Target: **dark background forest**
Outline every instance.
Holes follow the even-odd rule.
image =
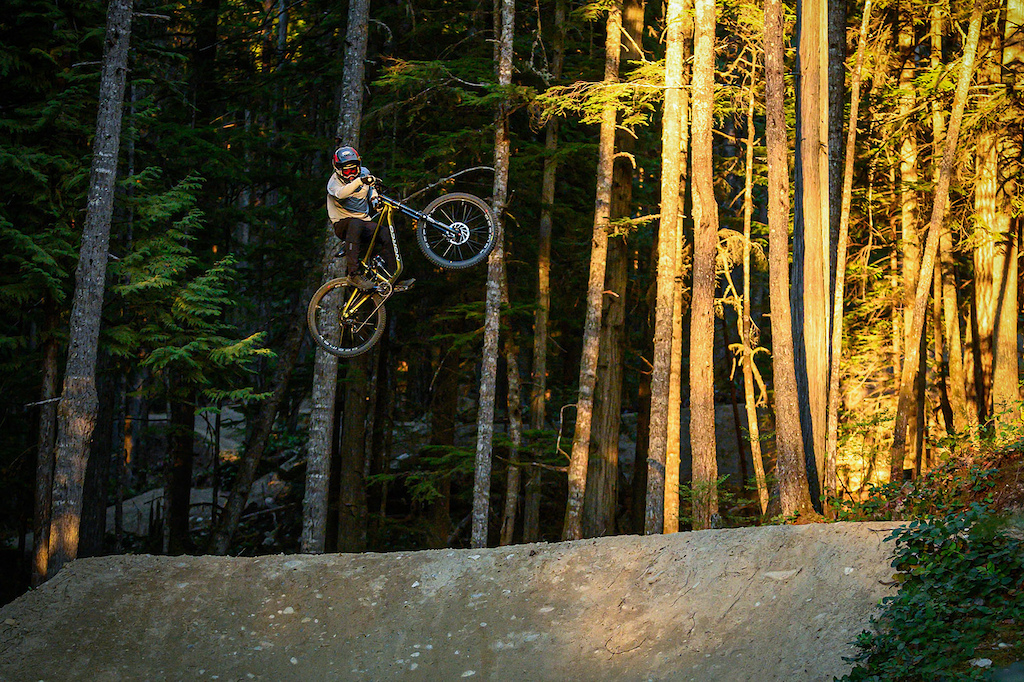
[[[0,536],[5,542],[4,602],[52,572],[39,543],[61,558],[62,506],[49,507],[66,471],[81,483],[70,558],[118,552],[242,554],[420,549],[748,524],[813,515],[829,516],[883,483],[918,477],[944,462],[962,441],[1012,442],[1021,437],[1018,176],[1022,138],[1020,2],[893,1],[789,4],[745,2],[587,3],[553,0],[530,5],[466,1],[345,3],[226,0],[126,4],[131,17],[108,243],[98,317],[95,426],[80,457],[61,447],[58,409],[76,329],[72,314],[96,174],[98,114],[114,2],[10,0],[0,21],[0,161],[5,189],[0,216]],[[441,192],[467,191],[497,205],[504,240],[489,266],[442,271],[418,253],[410,220],[399,223],[398,241],[416,287],[388,301],[388,333],[369,355],[340,362],[326,441],[310,438],[321,359],[305,330],[306,306],[336,248],[323,209],[333,150],[351,136],[383,192],[420,208]],[[497,352],[487,338],[496,257],[507,273]],[[324,514],[311,521],[310,462],[322,460]],[[366,39],[363,77],[353,85],[345,70],[359,28]],[[778,301],[792,299],[794,337],[777,339]],[[126,524],[125,501],[147,494],[145,524]],[[355,129],[342,121],[353,87],[363,96]],[[778,82],[764,69],[773,44],[785,50]],[[511,37],[511,82],[501,82],[501,52]],[[494,442],[481,445],[482,419],[493,413]],[[819,288],[805,272],[817,244]],[[782,181],[788,205],[773,215],[772,202]],[[481,456],[492,463],[480,505]],[[669,120],[682,123],[682,139],[665,137]],[[507,165],[497,150],[507,129]],[[244,502],[233,517],[228,495]],[[594,299],[594,268],[604,272]]]

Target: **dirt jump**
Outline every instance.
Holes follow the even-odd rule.
[[[666,680],[727,681],[828,681],[849,671],[854,639],[868,624],[881,598],[894,593],[888,535],[894,523],[840,523],[717,530],[645,537],[623,536],[564,543],[520,545],[482,550],[442,550],[383,554],[279,555],[254,558],[119,556],[77,560],[46,584],[0,609],[0,678],[3,682],[162,680],[366,680],[627,681]]]

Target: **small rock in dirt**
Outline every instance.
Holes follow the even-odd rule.
[[[976,658],[969,661],[970,665],[981,668],[987,668],[991,667],[992,663],[992,659],[982,658]]]

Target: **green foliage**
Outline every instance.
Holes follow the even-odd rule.
[[[973,504],[963,511],[923,521],[918,519],[893,532],[888,538],[897,544],[892,565],[898,572],[899,594],[882,599],[882,614],[872,620],[875,631],[862,633],[856,641],[861,654],[849,660],[858,664],[843,681],[937,681],[987,678],[987,672],[968,663],[973,657],[995,657],[1002,635],[1016,632],[1007,627],[1024,620],[1024,543],[1017,536],[1007,532],[1007,521],[991,514],[980,505]]]
[[[108,347],[115,356],[135,360],[153,376],[149,391],[162,395],[169,390],[180,400],[199,392],[211,400],[246,401],[262,397],[254,388],[251,367],[254,360],[271,352],[261,346],[262,333],[236,338],[224,318],[227,311],[238,304],[232,285],[235,278],[235,258],[229,255],[204,270],[190,247],[195,240],[191,233],[202,225],[202,214],[196,207],[196,192],[202,187],[199,178],[191,176],[166,192],[145,195],[133,202],[137,209],[139,238],[132,244],[132,250],[110,268],[117,283],[110,288],[121,314],[105,328]],[[141,189],[160,175],[151,170],[127,182],[142,182]]]

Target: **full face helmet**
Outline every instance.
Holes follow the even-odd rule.
[[[336,150],[333,157],[333,164],[340,177],[346,182],[350,182],[358,177],[360,173],[360,157],[358,153],[353,147],[347,146],[343,146]]]

